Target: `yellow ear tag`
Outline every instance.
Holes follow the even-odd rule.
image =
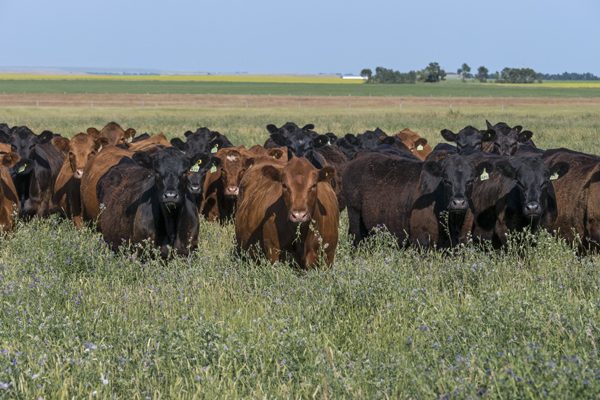
[[[550,176],[549,180],[555,180],[559,178],[558,172],[556,172],[551,176]]]
[[[194,166],[190,168],[190,172],[193,172],[194,173],[199,171],[199,165],[198,164],[194,165]]]
[[[217,167],[213,165],[210,170],[211,174],[212,173],[216,172],[217,168]]]
[[[423,144],[422,146],[421,144],[417,146],[417,150],[420,151],[424,149]]]
[[[27,164],[24,164],[19,168],[18,173],[22,173],[26,168]]]
[[[326,173],[325,175],[327,178],[328,174],[328,173]]]
[[[487,173],[485,168],[484,168],[482,173],[480,177],[481,182],[482,181],[490,179],[489,178],[489,174]]]

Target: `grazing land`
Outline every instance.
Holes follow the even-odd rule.
[[[566,243],[543,233],[497,252],[470,243],[453,251],[428,253],[399,249],[383,230],[358,250],[351,247],[345,211],[340,222],[340,241],[334,266],[300,274],[289,266],[247,261],[235,254],[234,224],[219,225],[201,221],[199,248],[192,256],[164,261],[132,254],[127,247],[113,254],[93,227],[75,231],[72,223],[55,218],[18,223],[15,231],[0,242],[0,289],[2,293],[0,331],[0,397],[13,398],[284,398],[542,398],[590,398],[600,396],[600,361],[597,350],[600,329],[598,257],[578,255]],[[437,144],[441,128],[457,131],[469,124],[483,129],[486,118],[534,131],[533,141],[541,148],[563,147],[599,154],[600,106],[595,101],[559,99],[516,104],[501,111],[499,103],[453,103],[452,112],[441,98],[399,109],[365,102],[363,107],[321,103],[301,109],[277,106],[250,108],[156,108],[8,107],[0,102],[0,123],[28,126],[38,134],[45,128],[70,138],[90,126],[101,127],[112,120],[138,131],[175,137],[203,125],[226,135],[234,144],[262,144],[268,136],[265,126],[293,121],[300,125],[314,123],[316,132],[357,133],[378,127],[391,134],[408,127]]]
[[[576,83],[570,82],[558,84],[554,82],[549,84],[511,85],[446,82],[434,84],[364,84],[359,81],[337,79],[333,78],[336,83],[328,83],[332,78],[313,78],[305,83],[290,82],[281,78],[276,81],[269,81],[264,77],[251,81],[177,80],[149,80],[150,77],[118,77],[103,79],[69,79],[54,75],[51,79],[0,79],[0,94],[32,94],[36,93],[99,94],[105,93],[156,94],[233,94],[242,95],[321,96],[430,97],[519,97],[596,98],[600,97],[600,85],[593,83]],[[294,78],[296,80],[309,78]],[[316,80],[323,83],[315,83]]]

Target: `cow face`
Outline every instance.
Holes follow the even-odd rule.
[[[215,153],[225,145],[224,141],[220,138],[215,138],[213,137],[219,133],[209,131],[208,133],[201,133],[199,132],[193,133],[187,136],[187,141],[183,142],[180,138],[173,138],[170,142],[173,146],[184,152],[187,157],[190,158],[197,154]]]
[[[351,160],[356,152],[360,151],[360,142],[354,135],[350,134],[346,134],[344,137],[337,140],[336,144],[341,152],[345,155],[348,160]]]
[[[94,138],[104,137],[108,139],[108,144],[117,146],[118,145],[125,146],[127,149],[129,146],[129,142],[132,140],[136,133],[136,130],[132,128],[125,130],[118,124],[114,122],[110,122],[100,131],[93,127],[87,128],[87,133]]]
[[[24,158],[34,159],[35,155],[35,145],[46,143],[52,139],[52,133],[48,131],[36,136],[30,129],[24,126],[13,128],[8,142],[11,147],[11,151],[17,153],[21,158],[26,159]]]
[[[551,181],[562,178],[570,169],[570,164],[563,162],[558,162],[549,168],[538,158],[515,157],[510,160],[503,160],[496,163],[496,170],[506,177],[515,181],[520,194],[523,215],[537,223],[547,208],[548,187]]]
[[[235,198],[239,193],[239,184],[247,169],[251,167],[254,163],[254,158],[243,155],[236,150],[230,149],[226,149],[218,153],[218,157],[220,158],[222,163],[221,168],[221,177],[224,187],[224,196],[231,198]]]
[[[202,155],[196,155],[190,160],[183,155],[177,148],[170,147],[163,150],[152,159],[146,152],[140,151],[135,153],[132,157],[138,164],[145,166],[154,171],[155,181],[155,188],[157,192],[159,201],[169,209],[182,205],[184,201],[188,184],[188,172],[193,165],[197,165]]]
[[[301,158],[294,158],[285,165],[281,171],[275,167],[270,165],[264,166],[261,171],[266,178],[281,184],[283,198],[288,212],[288,220],[295,224],[303,224],[311,221],[316,203],[319,182],[328,182],[335,174],[335,170],[332,166],[327,166],[319,170],[312,166],[308,160]]]
[[[494,167],[491,163],[486,161],[476,164],[468,157],[466,157],[455,154],[449,156],[441,162],[431,161],[425,162],[423,168],[425,172],[434,177],[441,178],[443,182],[447,205],[447,210],[452,213],[465,213],[469,207],[469,200],[471,196],[473,184],[477,179],[483,179],[488,178],[484,175],[493,172]],[[483,174],[484,178],[481,178]]]
[[[84,169],[88,162],[95,156],[102,146],[108,145],[108,139],[104,137],[100,137],[96,139],[87,134],[81,133],[72,138],[71,140],[61,137],[56,137],[52,139],[53,145],[63,152],[68,152],[69,162],[75,179],[82,179]]]
[[[447,129],[442,130],[441,134],[444,139],[450,142],[456,142],[457,150],[460,152],[465,149],[473,149],[481,151],[483,142],[490,141],[494,139],[496,132],[490,129],[484,132],[478,130],[471,126],[467,126],[456,134]]]
[[[312,158],[312,153],[314,149],[323,146],[327,144],[329,140],[326,135],[319,135],[313,138],[307,133],[301,130],[290,133],[287,137],[278,132],[271,135],[271,139],[279,146],[288,148],[288,159],[292,159],[292,156],[307,158]]]
[[[188,174],[188,187],[191,193],[196,197],[203,195],[203,189],[206,176],[209,169],[213,167],[217,167],[221,166],[221,159],[216,157],[211,157],[207,154],[200,157],[196,163],[190,168],[190,172]]]
[[[501,122],[493,126],[486,120],[487,125],[489,130],[494,130],[496,134],[493,140],[493,146],[491,150],[492,153],[500,155],[511,156],[515,154],[520,144],[529,141],[532,137],[533,133],[530,131],[522,131],[522,126],[515,126],[514,128],[510,128],[506,123]]]

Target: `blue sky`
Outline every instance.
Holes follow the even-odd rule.
[[[0,66],[131,68],[141,68],[217,72],[282,73],[359,73],[361,69],[381,66],[403,71],[422,69],[431,61],[439,62],[448,72],[455,72],[465,61],[474,70],[483,64],[492,72],[507,67],[528,67],[544,73],[590,72],[600,76],[600,0],[542,1],[515,0],[493,1],[370,1],[265,0],[256,2],[232,0],[203,1],[107,0],[0,0],[0,13],[4,22],[0,31]]]

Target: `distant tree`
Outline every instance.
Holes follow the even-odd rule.
[[[415,84],[417,75],[415,71],[411,71],[407,73],[403,73],[382,67],[377,67],[375,70],[375,74],[370,77],[366,82],[375,84],[375,83],[398,84]],[[361,71],[361,76],[367,76],[365,72],[372,72],[369,70],[365,69]]]
[[[464,63],[461,68],[458,69],[457,72],[462,78],[462,82],[464,83],[466,78],[470,78],[473,76],[470,74],[471,68],[465,63]]]
[[[494,75],[495,82],[497,83],[501,83],[501,77],[499,72],[497,70]]]
[[[536,78],[539,84],[543,83],[543,75],[542,73],[538,73],[536,74]]]
[[[480,81],[481,83],[485,83],[487,80],[489,76],[489,72],[487,68],[483,66],[482,66],[478,68],[478,72],[475,76],[475,79]]]
[[[372,70],[370,69],[363,69],[360,74],[362,77],[366,77],[368,81],[369,80],[370,80],[372,76]]]
[[[516,83],[520,84],[533,83],[537,80],[539,81],[544,77],[530,68],[509,68],[507,67],[502,70],[500,74],[500,80],[496,79],[496,82],[501,83]]]
[[[435,62],[431,62],[424,70],[418,72],[418,79],[422,81],[429,82],[439,82],[446,79],[446,72],[440,67],[439,63]]]

